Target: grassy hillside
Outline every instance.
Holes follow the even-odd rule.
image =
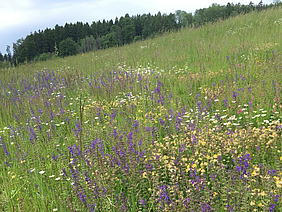
[[[5,211],[207,211],[282,211],[282,198],[281,88],[282,70],[281,50],[282,44],[282,8],[244,15],[196,29],[184,29],[176,33],[168,33],[158,38],[135,43],[121,48],[114,48],[66,58],[28,64],[7,70],[0,70],[0,210]]]

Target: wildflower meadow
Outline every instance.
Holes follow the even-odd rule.
[[[31,63],[0,71],[0,211],[235,211],[282,211],[282,180],[281,97],[282,62],[281,56],[282,38],[282,7],[239,16],[195,29],[191,28],[165,34],[160,37],[137,42],[123,47],[108,49],[65,58],[56,58],[45,62]]]

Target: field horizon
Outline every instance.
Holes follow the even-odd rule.
[[[253,12],[197,28],[184,28],[177,32],[168,32],[159,37],[136,42],[128,45],[62,58],[57,58],[42,62],[33,62],[6,69],[0,69],[0,166],[0,210],[5,211],[282,211],[282,181],[281,94],[282,64],[281,56],[282,38],[282,7],[257,12]]]

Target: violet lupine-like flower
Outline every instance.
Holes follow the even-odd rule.
[[[10,156],[10,152],[8,150],[6,142],[4,142],[4,138],[2,135],[0,138],[2,148],[3,148],[6,155],[9,156]]]
[[[226,100],[223,100],[223,103],[226,108],[228,105],[228,99],[224,99]]]
[[[272,204],[272,205],[269,209],[270,212],[274,211],[275,206],[277,206],[277,204]]]
[[[157,201],[160,202],[161,202],[162,206],[162,208],[165,208],[165,204],[169,205],[167,206],[173,205],[173,202],[167,190],[168,189],[171,187],[168,185],[166,187],[166,185],[162,183],[162,186],[159,186],[159,197]]]
[[[78,135],[82,132],[81,124],[80,123],[76,123],[76,128],[72,130],[75,132],[75,135],[78,139]]]
[[[52,158],[55,162],[58,158],[58,155],[55,155],[53,152],[52,154]]]
[[[231,209],[233,208],[228,204],[226,206],[227,210],[233,212],[234,210],[235,209]]]
[[[272,82],[274,90],[275,93],[277,88],[275,85],[276,85],[276,84],[274,80]]]
[[[68,176],[66,172],[65,168],[63,168],[62,171],[65,177],[67,177]]]
[[[37,140],[35,139],[37,138],[33,127],[29,127],[29,139],[32,143],[33,140]]]
[[[66,123],[69,124],[70,123],[70,119],[66,116]]]
[[[253,160],[252,159],[250,156],[250,154],[249,154],[244,155],[243,153],[243,156],[239,157],[239,163],[240,163],[236,168],[238,172],[243,173],[240,176],[241,180],[242,179],[244,175],[249,176],[250,174],[251,173],[247,172],[249,167],[249,161]]]
[[[165,123],[165,121],[160,118],[159,120],[161,125],[164,125]]]
[[[83,192],[79,191],[79,196],[81,200],[84,205],[87,205],[87,199],[86,194],[82,193],[84,192],[82,191]]]
[[[38,107],[38,111],[41,115],[43,112],[43,110],[39,108]]]
[[[136,128],[140,125],[139,124],[138,120],[134,120],[133,127]]]
[[[93,212],[95,210],[96,204],[94,203],[93,205],[89,204],[89,212]]]
[[[192,138],[193,144],[197,144],[197,137],[194,135],[192,135]]]
[[[146,168],[148,171],[152,171],[153,169],[153,165],[151,165],[147,163]]]
[[[116,137],[118,136],[118,131],[117,133],[116,129],[113,129],[113,136]]]
[[[68,149],[70,152],[70,153],[73,157],[80,156],[81,157],[82,156],[81,151],[79,147],[80,146],[74,145],[72,145],[68,147]],[[76,154],[77,152],[77,156]]]
[[[276,170],[272,169],[270,170],[268,170],[268,175],[269,173],[272,177],[276,172]]]
[[[212,207],[208,204],[206,203],[202,203],[201,206],[201,211],[204,212],[212,211]]]
[[[189,207],[190,198],[187,198],[183,200],[182,198],[183,205],[186,207],[184,208],[187,208]]]
[[[140,202],[141,202],[143,206],[145,206],[145,202],[141,197]]]
[[[53,111],[51,111],[50,114],[50,120],[52,121],[55,115]]]
[[[104,156],[105,155],[104,150],[104,145],[102,141],[100,139],[96,138],[96,140],[92,140],[91,144],[92,150],[90,151],[92,151],[96,154],[97,154],[97,150]],[[96,149],[97,147],[98,149]]]
[[[233,97],[236,101],[236,99],[238,95],[239,94],[234,91],[233,92]]]
[[[280,195],[275,195],[275,197],[274,202],[278,202],[279,200]]]
[[[220,114],[216,114],[217,121],[218,120],[221,124],[222,120],[221,115]]]

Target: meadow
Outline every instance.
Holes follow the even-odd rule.
[[[44,62],[30,63],[13,68],[0,70],[0,211],[272,211],[282,211],[282,180],[281,95],[282,65],[281,55],[282,39],[282,7],[274,9],[252,13],[194,29],[183,29],[178,32],[167,33],[160,37],[138,42],[122,47],[103,50],[65,58],[58,58]]]

